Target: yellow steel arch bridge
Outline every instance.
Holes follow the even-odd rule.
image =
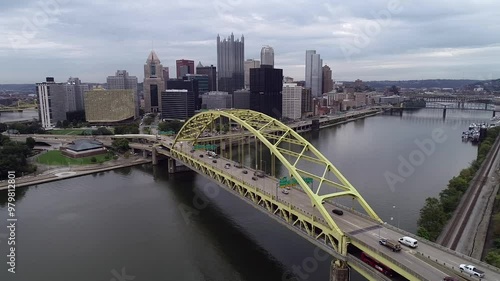
[[[153,152],[153,163],[157,153],[166,155],[169,159],[169,168],[178,161],[193,170],[213,180],[233,193],[272,217],[336,258],[332,266],[333,280],[348,280],[348,266],[354,269],[370,280],[392,280],[381,273],[380,267],[360,261],[352,250],[365,253],[407,280],[442,280],[446,275],[465,277],[457,270],[459,265],[463,263],[480,265],[490,278],[482,279],[500,281],[500,270],[384,223],[355,188],[322,153],[296,132],[281,122],[261,113],[249,110],[232,110],[213,110],[199,113],[186,122],[174,139],[167,137],[151,148]],[[379,238],[384,237],[395,240],[403,236],[409,236],[420,240],[418,249],[404,249],[399,253],[394,254],[388,249],[379,245]],[[297,186],[284,196],[278,193],[279,181],[276,177],[275,164],[276,159],[285,168],[284,172],[296,182]],[[346,208],[343,216],[335,216],[331,214],[332,210],[340,206],[333,200],[340,197],[352,198],[364,212],[359,212]],[[218,146],[220,158],[211,159],[203,152],[196,151],[196,147],[208,144],[212,147]],[[265,159],[271,163],[270,176],[252,177],[263,170],[262,162],[266,153],[270,155]],[[255,154],[255,169],[251,169],[248,158],[243,155]],[[313,184],[308,183],[305,179],[312,179]],[[260,171],[257,164],[260,160]]]
[[[311,201],[311,205],[317,209],[331,228],[331,232],[324,235],[334,237],[338,242],[336,249],[341,256],[347,254],[344,234],[321,203],[325,200],[343,196],[353,197],[374,220],[382,221],[350,182],[340,173],[336,167],[313,146],[299,134],[281,122],[264,114],[249,110],[221,110],[200,113],[186,122],[175,139],[174,143],[185,142],[195,145],[206,130],[212,131],[213,126],[220,125],[226,118],[231,128],[233,121],[238,129],[247,132],[256,138],[269,149],[271,156],[279,160],[286,169],[291,177],[295,178],[302,189],[307,195]],[[320,167],[321,173],[315,174],[298,167],[299,162],[304,165],[303,161]],[[314,189],[304,181],[304,177],[309,177],[318,182],[318,186]],[[173,149],[172,154],[181,158],[186,159],[182,152]],[[339,191],[329,192],[328,186]],[[290,146],[295,147],[293,151]],[[300,152],[296,152],[298,147]]]

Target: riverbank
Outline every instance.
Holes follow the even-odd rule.
[[[151,163],[151,159],[147,159],[140,157],[129,157],[131,158],[114,160],[100,164],[87,165],[83,166],[74,166],[66,167],[60,166],[38,175],[29,175],[16,178],[16,183],[15,181],[16,188],[29,186],[76,177],[101,172],[127,167],[149,163]],[[0,181],[0,191],[8,189],[8,185],[7,181]]]
[[[82,166],[78,165],[74,166],[58,166],[54,167],[48,166],[46,170],[43,173],[34,175],[29,175],[16,178],[16,187],[22,187],[39,184],[71,178],[115,169],[147,163],[151,163],[151,160],[137,157],[130,157],[132,158],[114,160],[98,164],[86,165]],[[324,120],[320,126],[320,130],[322,129],[344,124],[361,119],[378,115],[381,111],[366,114],[371,111],[371,109],[355,112],[351,112],[341,115],[333,117],[329,117],[328,120]],[[7,181],[0,181],[0,190],[6,190],[8,187]],[[310,127],[302,132],[310,131],[312,127]]]

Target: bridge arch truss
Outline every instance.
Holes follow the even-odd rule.
[[[279,121],[264,114],[249,110],[218,110],[199,113],[187,121],[176,136],[170,152],[172,156],[201,170],[208,169],[190,155],[182,150],[182,144],[195,145],[203,141],[203,135],[208,132],[213,133],[213,128],[217,126],[227,126],[230,133],[219,135],[220,139],[228,140],[231,148],[231,138],[238,137],[246,141],[253,140],[262,144],[269,150],[271,157],[281,162],[290,177],[295,179],[298,185],[307,195],[312,206],[318,210],[322,217],[317,219],[324,221],[330,229],[329,233],[338,241],[338,246],[331,242],[338,254],[345,256],[347,252],[347,243],[345,235],[321,203],[325,200],[341,197],[350,197],[358,202],[368,216],[381,223],[381,220],[360,194],[329,160],[325,157],[312,145],[295,131]],[[235,184],[222,173],[207,170],[206,174],[229,187]],[[312,178],[315,184],[307,184],[304,178]],[[283,211],[284,206],[279,210],[269,210],[273,212]],[[258,204],[259,198],[250,198]],[[305,166],[315,168],[306,170]],[[247,192],[241,189],[240,193]],[[308,228],[314,226],[304,226]],[[181,149],[178,149],[180,143]]]

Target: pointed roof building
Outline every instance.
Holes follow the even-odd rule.
[[[161,63],[157,55],[154,50],[152,50],[148,57],[147,61],[145,62],[148,63],[153,62],[157,63]]]

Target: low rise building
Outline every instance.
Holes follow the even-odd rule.
[[[79,139],[72,142],[66,145],[61,147],[60,150],[62,154],[71,158],[80,158],[92,156],[99,155],[107,153],[107,150],[102,143],[96,140],[84,139]]]
[[[135,91],[131,88],[126,90],[95,90],[89,91],[84,94],[85,115],[87,122],[96,124],[110,124],[134,120],[136,116],[136,106],[138,106],[135,99],[136,99]]]

